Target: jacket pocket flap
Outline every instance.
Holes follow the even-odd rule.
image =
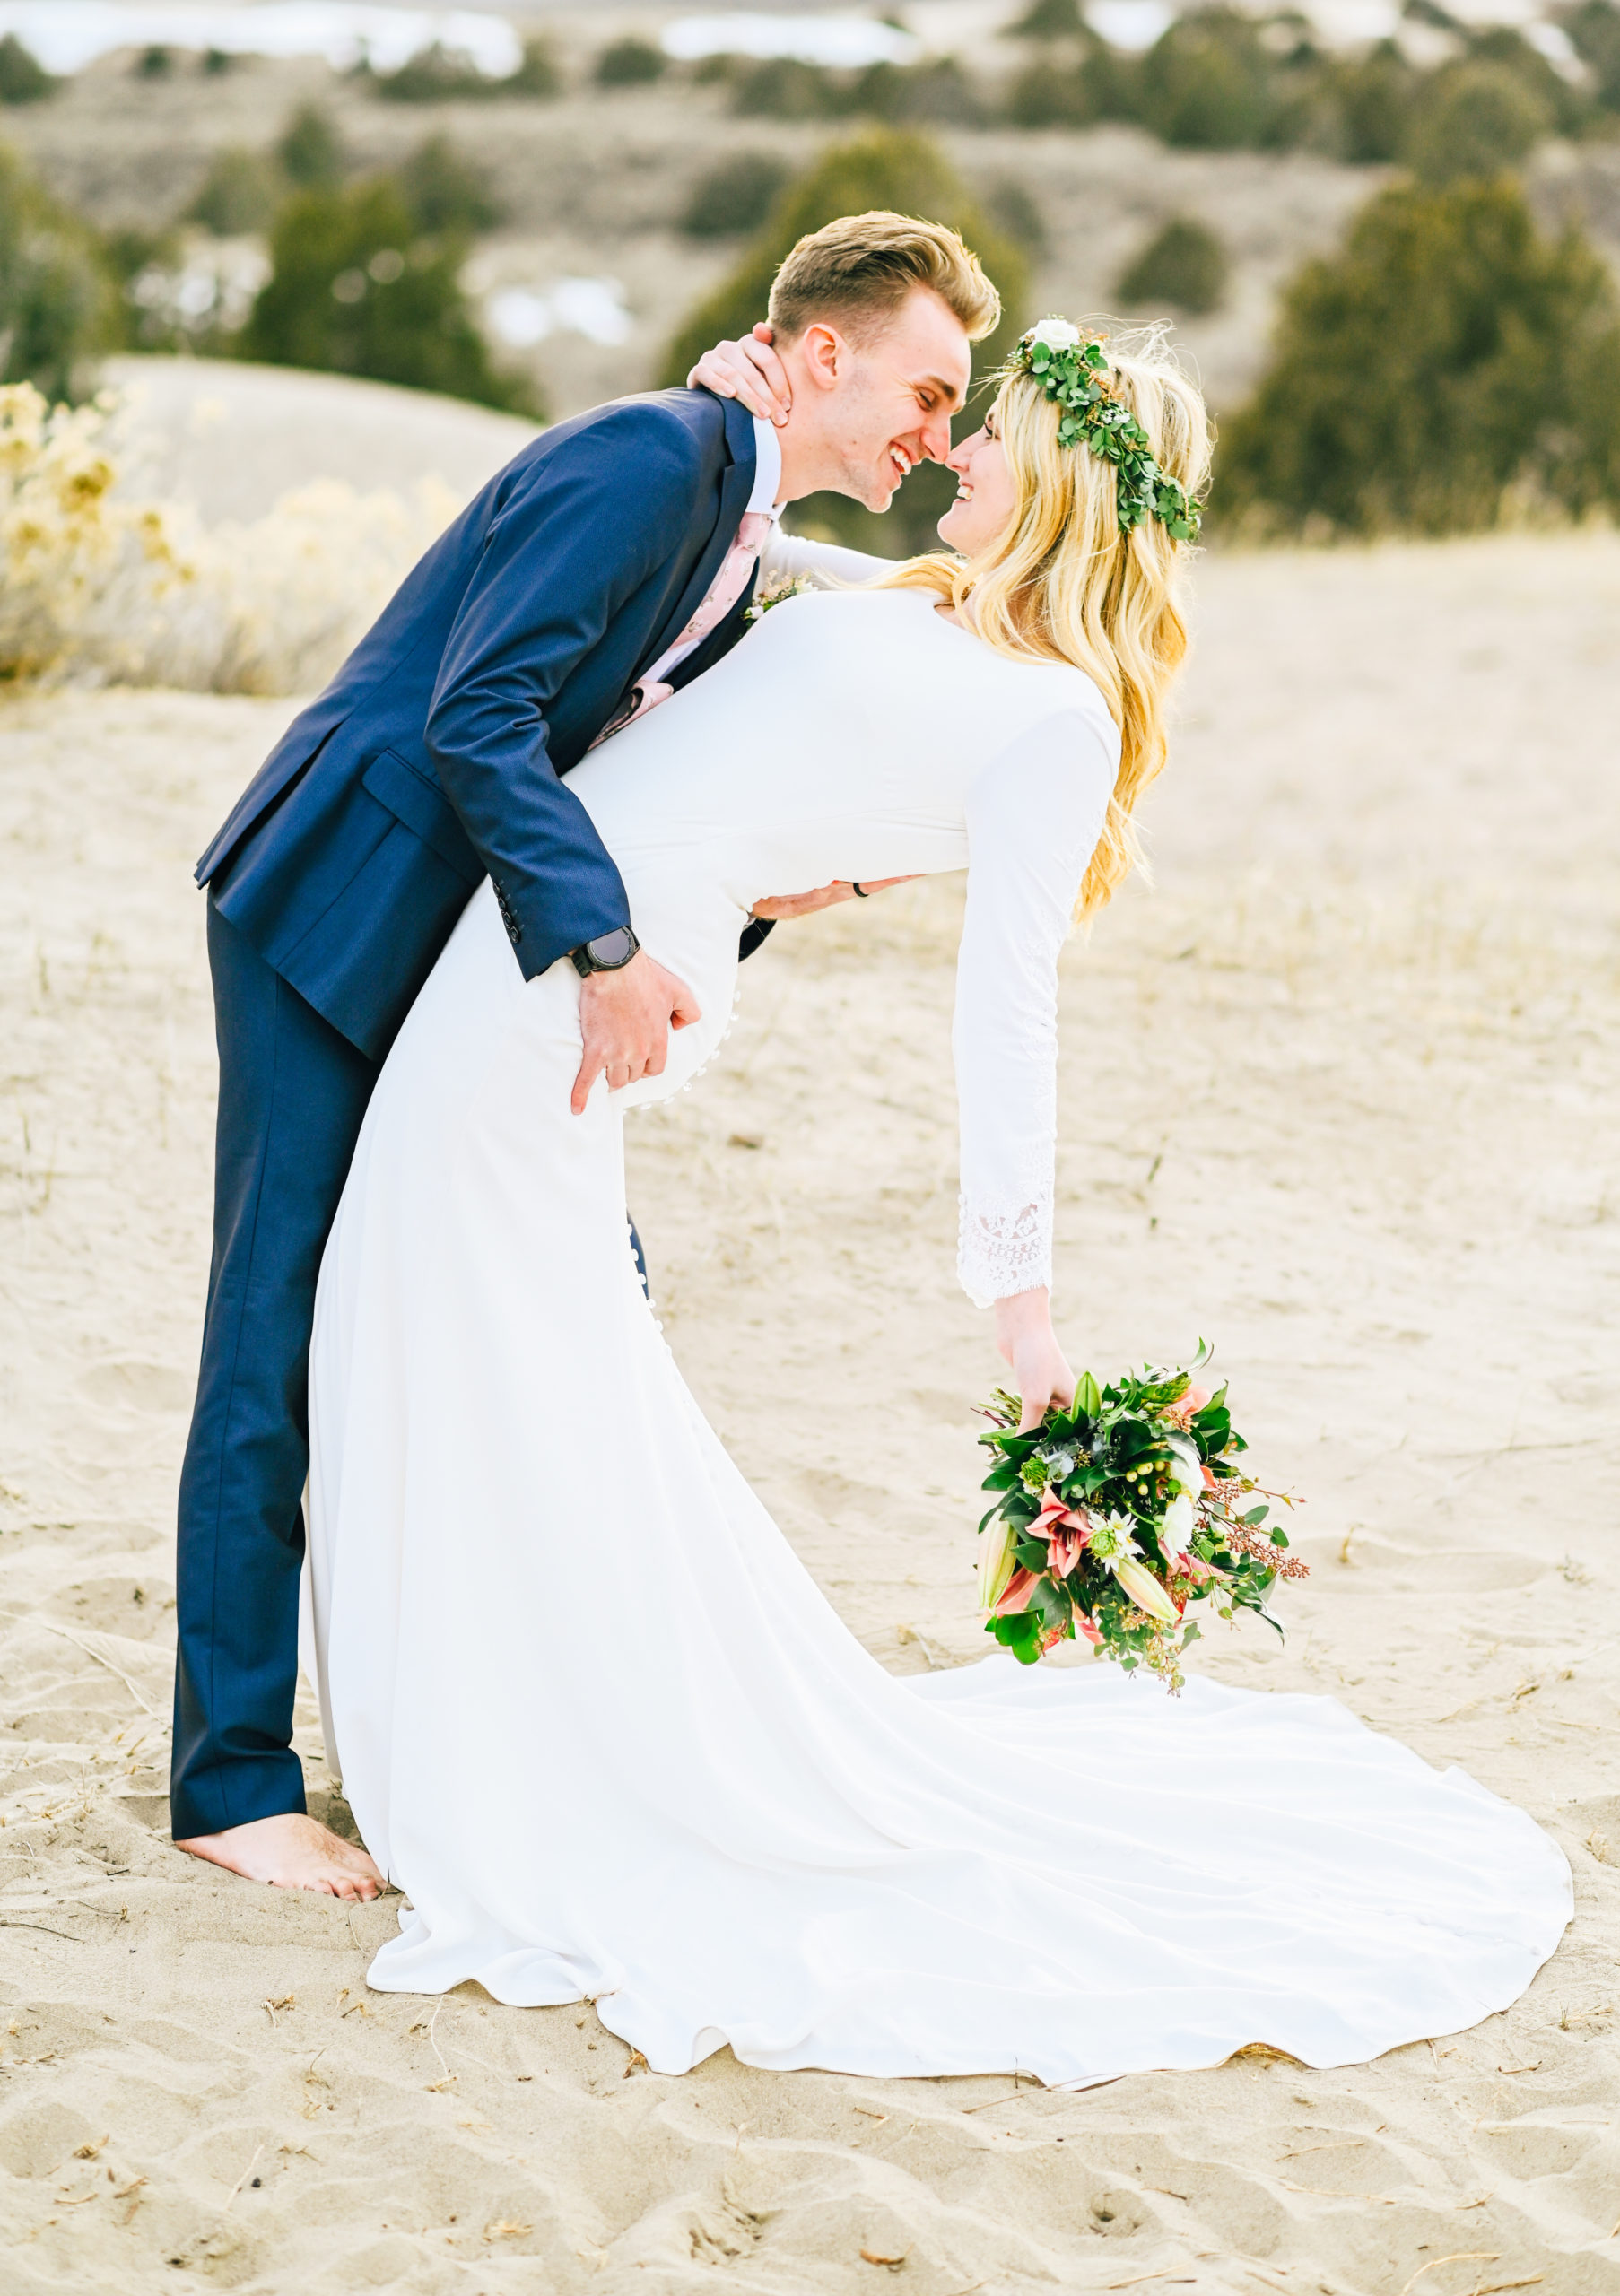
[[[363,787],[473,887],[481,882],[486,872],[446,796],[430,781],[396,753],[384,750],[370,761],[362,777]]]

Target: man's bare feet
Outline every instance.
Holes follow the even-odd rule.
[[[371,1900],[386,1885],[384,1877],[362,1847],[344,1840],[314,1819],[300,1813],[287,1813],[245,1823],[213,1835],[177,1841],[175,1847],[249,1879],[274,1886],[317,1892],[352,1900]]]

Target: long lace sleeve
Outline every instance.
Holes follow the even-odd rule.
[[[960,1109],[961,1191],[959,1274],[976,1306],[1051,1283],[1056,1122],[1057,966],[1087,862],[1100,831],[1118,763],[1118,738],[1099,701],[1095,711],[1066,709],[1032,728],[978,774],[965,803],[970,858],[966,915],[960,951],[953,1042]]]

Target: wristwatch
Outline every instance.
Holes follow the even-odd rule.
[[[640,944],[632,929],[625,926],[594,938],[570,952],[572,963],[582,977],[588,977],[594,973],[621,970],[638,953]]]

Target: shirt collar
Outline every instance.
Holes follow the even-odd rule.
[[[775,519],[780,516],[777,499],[782,474],[782,459],[780,443],[774,424],[755,416],[753,422],[756,455],[755,480],[745,510],[750,513],[762,513]]]

